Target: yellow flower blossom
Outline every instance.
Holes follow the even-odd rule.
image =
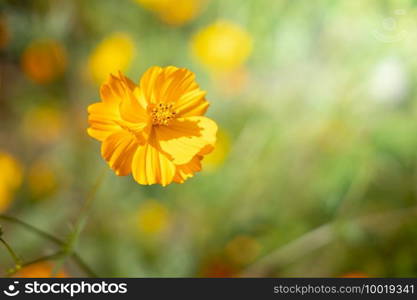
[[[14,157],[9,154],[4,152],[0,152],[0,212],[4,212],[9,206],[12,200],[14,191],[21,185],[22,179],[22,167],[18,161]]]
[[[144,203],[140,205],[137,215],[137,225],[140,232],[149,235],[157,235],[162,233],[166,231],[170,224],[170,215],[168,210],[165,205],[155,200],[149,200]]]
[[[218,21],[200,30],[193,38],[191,45],[192,52],[201,63],[211,70],[216,71],[231,71],[241,66],[248,58],[252,50],[252,38],[242,27],[229,21]]]
[[[202,0],[139,0],[135,0],[140,4],[149,10],[153,12],[164,22],[170,25],[175,26],[179,26],[187,23],[192,20],[199,15],[206,1]]]
[[[42,84],[50,83],[64,73],[67,65],[67,54],[65,49],[58,41],[52,40],[35,40],[26,48],[22,56],[21,64],[24,72],[28,77],[37,83]]]
[[[97,84],[102,84],[110,73],[114,73],[120,71],[124,72],[128,69],[132,62],[134,57],[135,51],[134,41],[132,39],[127,33],[113,33],[98,44],[98,46],[94,49],[89,58],[88,68],[92,77]]]
[[[58,272],[55,276],[52,276],[53,272],[53,266],[51,263],[47,262],[38,262],[40,263],[35,263],[35,264],[24,267],[17,272],[13,277],[20,278],[64,278],[69,277],[67,273],[66,272],[62,270]]]
[[[205,98],[206,92],[201,90],[196,82],[194,73],[184,68],[170,67],[153,67],[147,70],[137,85],[122,74],[110,76],[109,80],[100,87],[101,101],[88,107],[90,126],[87,131],[90,136],[102,142],[101,152],[103,157],[118,176],[123,176],[132,173],[134,178],[138,183],[147,185],[158,184],[165,186],[173,182],[182,183],[196,172],[201,170],[201,161],[204,156],[213,150],[216,139],[217,126],[215,122],[208,118],[203,116],[209,105]]]

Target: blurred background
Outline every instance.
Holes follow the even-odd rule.
[[[87,224],[75,246],[75,251],[100,276],[110,277],[257,276],[292,277],[392,276],[415,277],[417,273],[417,107],[416,96],[417,68],[417,0],[325,0],[309,1],[273,0],[160,0],[84,1],[44,0],[24,1],[2,0],[0,6],[0,213],[17,218],[66,241],[70,235],[84,200],[103,171],[108,173],[96,195]],[[191,69],[211,103],[208,116],[217,121],[220,128],[216,150],[204,159],[204,170],[181,185],[173,184],[167,187],[138,185],[131,176],[117,177],[106,165],[100,155],[100,143],[87,136],[87,105],[99,101],[99,86],[111,72],[123,71],[136,83],[144,71],[154,65],[174,65]],[[25,263],[56,253],[60,247],[24,227],[0,218],[4,239]],[[21,269],[15,276],[87,276],[75,261],[50,258]],[[0,272],[5,277],[15,264],[6,249],[0,244]]]

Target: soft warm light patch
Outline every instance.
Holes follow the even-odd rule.
[[[197,32],[192,41],[191,47],[194,54],[198,60],[208,68],[214,71],[231,71],[241,66],[248,58],[252,50],[252,38],[242,27],[229,21],[218,21]]]
[[[97,84],[102,84],[106,79],[110,73],[116,73],[119,71],[126,71],[129,67],[133,59],[136,52],[133,39],[127,33],[115,33],[108,36],[100,42],[90,55],[88,65],[91,76]]]
[[[9,154],[5,152],[0,152],[0,212],[4,212],[10,205],[13,198],[13,195],[16,189],[21,185],[23,173],[21,164],[18,160]]]
[[[36,40],[31,42],[25,50],[22,56],[21,63],[24,73],[31,79],[37,83],[42,84],[46,84],[51,82],[63,74],[67,65],[67,54],[65,49],[62,44],[54,40]]]
[[[179,26],[185,24],[189,22],[198,16],[201,12],[204,5],[207,0],[174,0],[176,1],[168,0],[135,0],[141,5],[155,13],[159,18],[159,19],[168,24],[174,26]]]

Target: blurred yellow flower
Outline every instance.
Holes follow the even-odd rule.
[[[4,152],[0,152],[0,212],[4,212],[9,206],[12,200],[14,191],[21,185],[23,173],[21,164],[12,156],[9,154]]]
[[[135,48],[133,39],[127,33],[113,33],[100,42],[90,55],[88,65],[89,71],[92,77],[97,84],[102,84],[107,78],[109,73],[116,73],[120,71],[124,72],[128,69],[132,62],[135,55]]]
[[[168,210],[165,205],[155,200],[149,200],[144,203],[140,205],[137,214],[137,222],[138,230],[142,233],[149,235],[158,235],[164,232],[169,228],[170,222],[170,215]]]
[[[103,84],[100,91],[102,101],[88,106],[90,128],[88,128],[88,135],[102,142],[101,154],[118,176],[123,176],[132,173],[134,178],[138,183],[147,185],[158,184],[165,186],[173,182],[182,183],[196,172],[201,170],[201,158],[213,150],[216,139],[217,126],[215,122],[203,116],[209,105],[205,98],[206,92],[201,90],[196,82],[194,73],[186,69],[170,66],[165,68],[153,67],[147,70],[137,86],[121,73],[117,76],[111,75],[107,83]]]
[[[30,191],[32,195],[39,198],[47,196],[51,194],[56,190],[57,186],[57,177],[55,172],[47,161],[40,160],[32,164],[29,169],[27,174],[28,180],[28,186]]]
[[[64,73],[67,65],[67,54],[65,49],[57,40],[36,40],[30,43],[23,53],[21,61],[22,68],[25,74],[36,83],[43,84],[49,83]]]
[[[218,131],[217,137],[216,146],[214,150],[204,158],[203,163],[204,168],[205,168],[210,171],[213,171],[222,165],[228,154],[230,150],[230,139],[229,135],[225,132],[221,130]]]
[[[187,23],[192,20],[200,14],[206,0],[135,0],[140,4],[153,12],[164,22],[170,25],[179,26]]]
[[[8,45],[10,38],[8,26],[6,20],[3,16],[0,16],[0,49],[2,49],[6,47]]]
[[[53,265],[48,262],[40,262],[35,264],[34,264],[24,267],[14,274],[13,277],[20,278],[63,278],[70,277],[66,273],[66,272],[62,270],[58,272],[55,276],[52,276],[53,270]]]
[[[55,107],[43,105],[35,107],[29,110],[25,113],[22,125],[22,129],[24,134],[29,138],[34,140],[40,143],[48,143],[53,142],[59,138],[65,125],[64,115],[62,111]]]
[[[261,247],[259,243],[253,238],[249,236],[245,235],[239,235],[230,241],[226,246],[226,252],[232,261],[238,264],[244,264],[252,262],[255,258],[259,255]]]
[[[252,50],[252,38],[242,27],[229,21],[218,21],[202,29],[193,37],[191,45],[192,52],[201,63],[211,70],[216,71],[230,71],[239,67],[247,60]]]

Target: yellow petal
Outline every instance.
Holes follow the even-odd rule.
[[[88,119],[90,126],[87,131],[90,136],[100,141],[104,141],[110,134],[121,129],[117,122],[120,121],[120,116],[118,111],[118,107],[110,103],[99,102],[93,104],[88,107],[89,118]]]
[[[198,155],[196,155],[188,164],[178,165],[177,164],[176,173],[173,180],[177,183],[182,183],[187,179],[193,177],[194,173],[200,171],[201,169],[201,164],[202,156]]]
[[[136,152],[133,159],[132,166],[132,171],[134,178],[138,183],[147,185],[156,184],[161,184],[163,187],[171,183],[175,174],[176,170],[175,165],[169,160],[167,156],[160,151],[155,144],[153,139],[150,139],[151,143],[147,143],[144,145],[139,147]]]
[[[101,150],[103,158],[107,161],[110,167],[114,170],[117,175],[122,176],[127,175],[131,173],[131,169],[133,157],[138,146],[139,145],[136,138],[131,134],[125,131],[121,130],[112,134],[103,141]]]
[[[145,109],[140,103],[134,94],[130,91],[128,91],[127,93],[126,91],[126,96],[120,104],[120,112],[121,116],[124,120],[134,124],[139,123],[148,123],[149,117],[148,113]]]
[[[119,104],[126,95],[126,90],[132,91],[135,87],[134,83],[120,73],[118,76],[111,74],[109,77],[108,81],[101,86],[100,91],[101,100],[104,102],[115,103]]]
[[[199,89],[195,89],[181,96],[180,98],[174,106],[174,108],[178,113],[178,115],[182,117],[195,116],[200,116],[204,115],[208,108],[209,104],[205,98],[206,92]]]
[[[198,89],[198,85],[195,81],[195,77],[194,73],[184,68],[179,68],[170,66],[165,68],[164,68],[162,73],[158,77],[155,83],[156,90],[154,92],[157,101],[162,102],[177,102],[182,95],[193,90]]]
[[[140,83],[140,89],[143,94],[143,95],[148,103],[154,103],[154,98],[153,94],[154,90],[155,82],[158,78],[162,71],[162,67],[155,66],[150,68],[145,72],[141,78]]]
[[[198,154],[207,154],[213,149],[216,139],[217,126],[215,122],[208,118],[201,116],[194,117],[180,118],[171,121],[168,126],[159,126],[155,128],[156,137],[162,150],[170,156],[173,162],[177,165],[185,164],[191,161],[192,158]]]
[[[88,107],[90,128],[87,131],[89,135],[100,141],[104,141],[111,134],[122,129],[128,129],[135,126],[139,123],[147,123],[147,115],[144,109],[139,105],[131,104],[137,102],[133,92],[137,86],[133,82],[122,74],[120,72],[117,76],[111,75],[106,83],[101,86],[100,93],[102,102],[92,104]],[[133,125],[125,121],[134,121]]]
[[[194,73],[184,68],[178,68],[173,66],[169,66],[164,68],[157,67],[153,67],[146,71],[141,80],[140,85],[140,91],[136,91],[134,92],[140,103],[142,96],[149,103],[153,104],[162,102],[163,103],[170,102],[174,104],[174,109],[178,112],[179,116],[196,116],[204,114],[208,106],[208,103],[205,99],[205,92],[200,90],[198,84],[196,83]]]

